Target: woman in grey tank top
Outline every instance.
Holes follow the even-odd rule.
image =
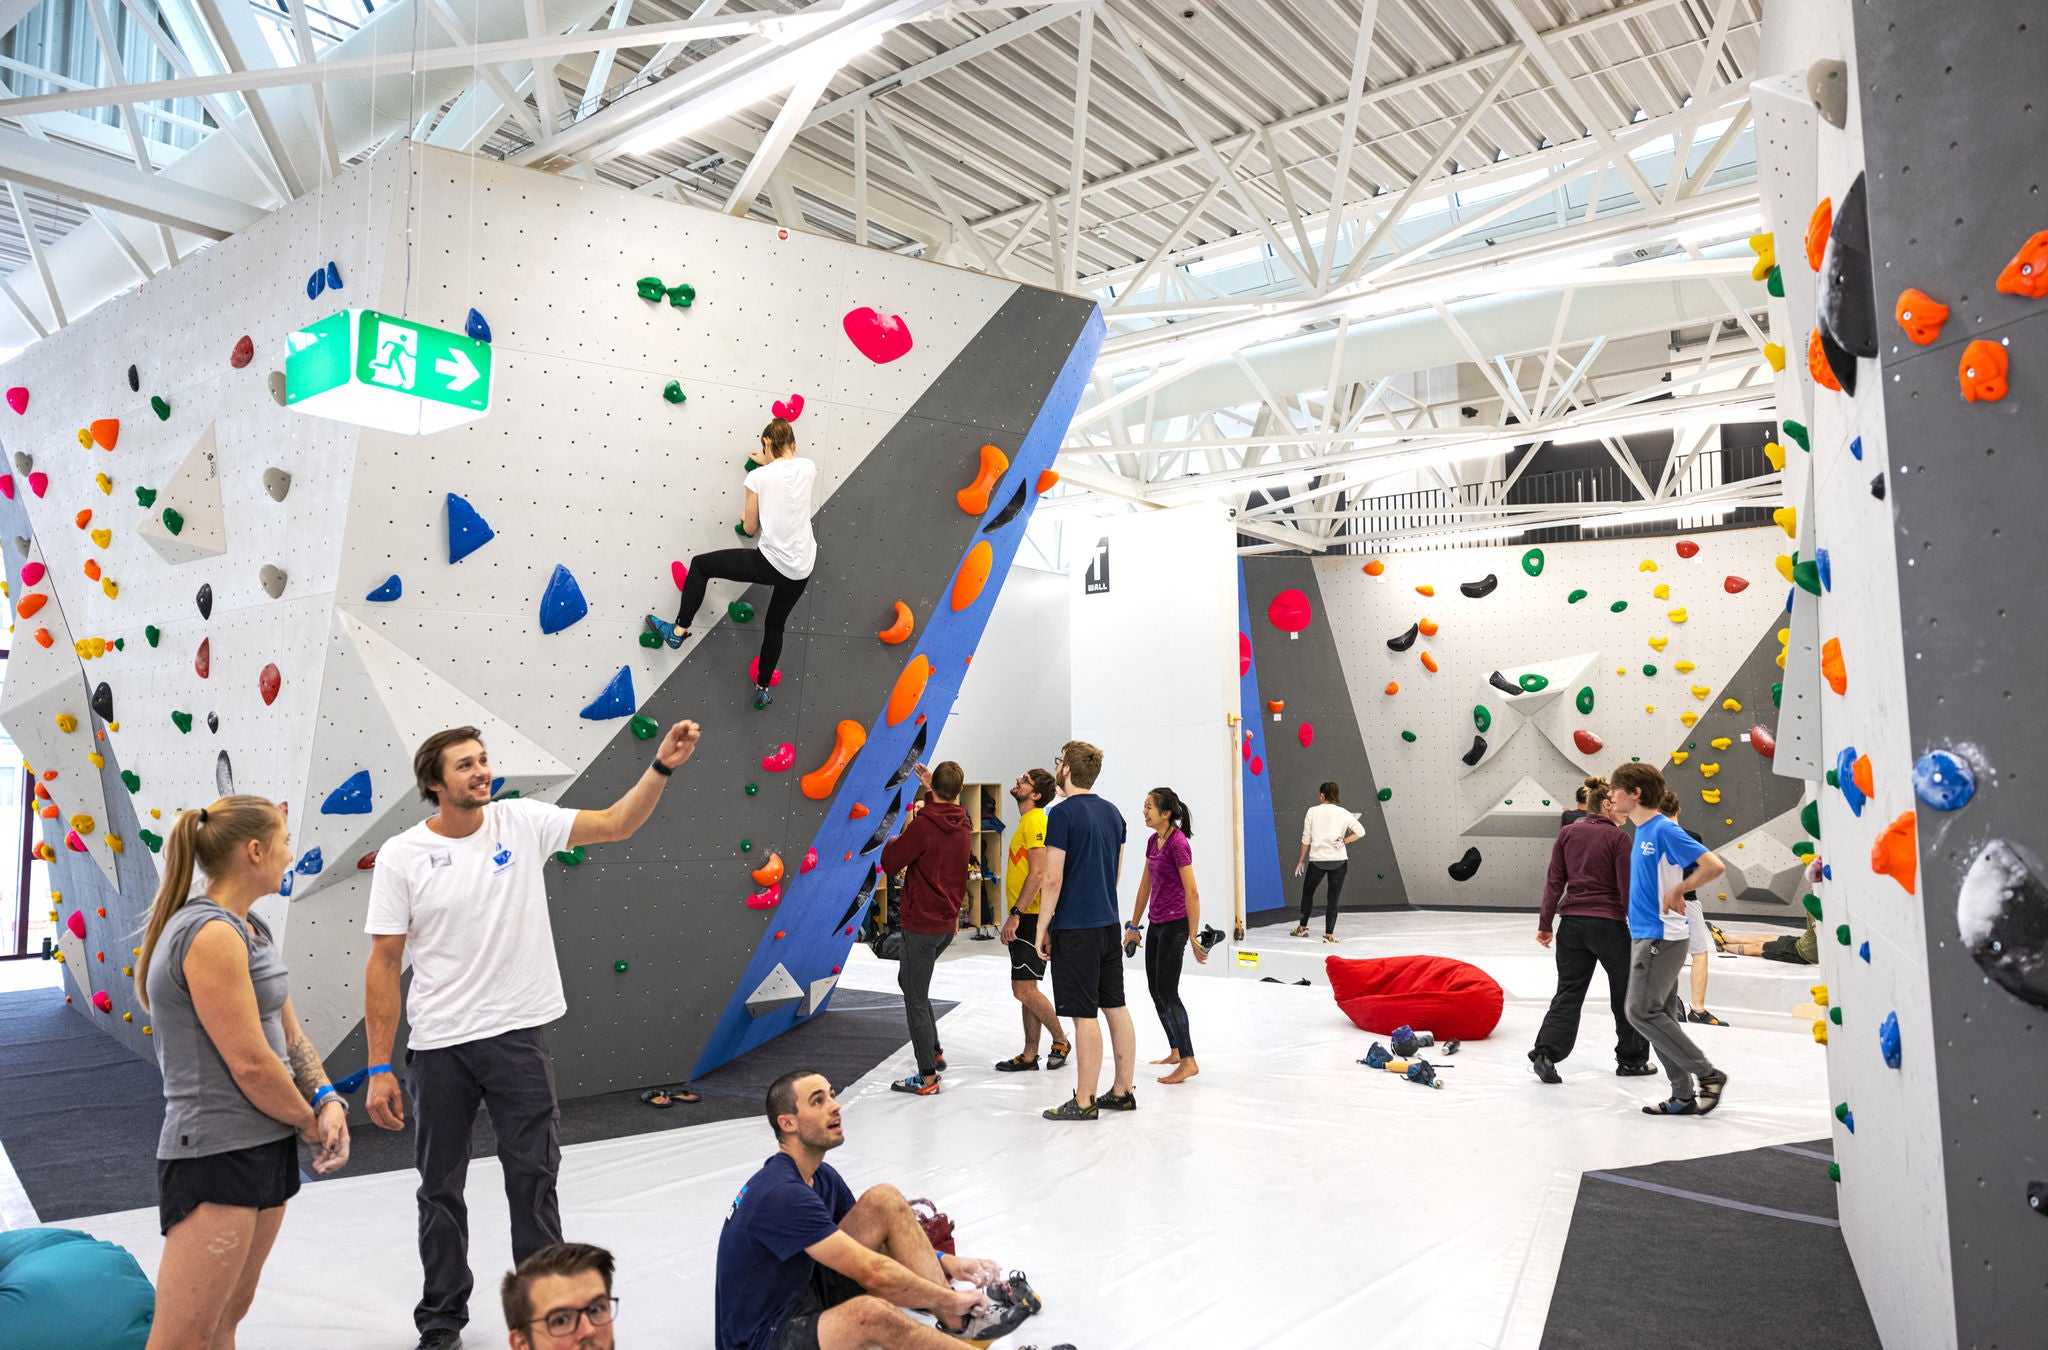
[[[253,1299],[261,1270],[281,1224],[284,1204],[300,1186],[296,1136],[313,1148],[315,1172],[332,1172],[348,1160],[346,1105],[325,1078],[320,1057],[299,1027],[287,992],[287,971],[267,925],[249,910],[253,902],[274,892],[292,862],[286,810],[264,799],[247,795],[226,797],[201,810],[181,812],[165,844],[162,881],[148,920],[137,966],[136,997],[151,1013],[167,1105],[158,1147],[161,1228],[166,1235],[149,1349],[229,1343]],[[191,895],[195,861],[208,883],[203,894]]]

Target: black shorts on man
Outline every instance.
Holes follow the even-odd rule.
[[[1026,912],[1019,914],[1016,938],[1009,943],[1012,981],[1037,983],[1045,976],[1046,962],[1037,952],[1038,924],[1039,914]]]
[[[1054,928],[1051,937],[1051,969],[1055,1010],[1060,1017],[1094,1018],[1101,1010],[1126,1006],[1123,973],[1122,929],[1115,925],[1080,928]]]

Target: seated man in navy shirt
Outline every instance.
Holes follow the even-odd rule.
[[[717,1252],[715,1308],[717,1350],[939,1350],[965,1342],[983,1346],[1017,1328],[1041,1306],[1021,1273],[1001,1280],[1002,1268],[993,1261],[937,1254],[901,1191],[887,1184],[870,1187],[858,1200],[824,1156],[845,1141],[839,1105],[825,1076],[797,1070],[778,1078],[767,1094],[767,1115],[780,1147],[740,1190],[725,1220]],[[903,1308],[927,1310],[939,1319],[937,1329],[905,1314]],[[954,1289],[953,1280],[972,1283],[969,1289]]]

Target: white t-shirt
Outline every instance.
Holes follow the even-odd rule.
[[[816,542],[811,523],[813,494],[817,473],[815,463],[799,456],[777,460],[748,472],[744,486],[758,496],[759,551],[780,573],[793,581],[808,578],[815,564]]]
[[[551,854],[566,848],[577,812],[541,801],[513,798],[486,805],[482,827],[464,839],[445,839],[423,822],[394,837],[378,851],[365,931],[373,935],[405,935],[415,971],[408,1004],[411,1050],[430,1050],[542,1025],[563,1016],[566,1006],[544,889],[543,868]]]
[[[1320,862],[1342,862],[1349,858],[1344,841],[1348,833],[1364,834],[1361,819],[1336,804],[1321,802],[1305,814],[1302,842],[1309,846],[1309,860]]]
[[[1684,880],[1684,868],[1666,857],[1660,856],[1658,863],[1658,890],[1660,913],[1664,928],[1664,937],[1667,942],[1689,941],[1690,929],[1689,917],[1692,907],[1677,913],[1661,909],[1662,897]]]

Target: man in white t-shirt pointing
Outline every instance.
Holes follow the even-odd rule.
[[[604,811],[578,811],[518,797],[493,802],[489,756],[475,727],[450,729],[429,737],[415,754],[414,769],[421,795],[438,813],[383,844],[377,855],[366,927],[373,943],[366,973],[369,1115],[387,1131],[404,1128],[404,1104],[389,1060],[400,1012],[402,961],[410,943],[414,972],[405,1076],[413,1103],[424,1294],[414,1313],[422,1350],[458,1346],[472,1286],[464,1192],[471,1131],[480,1103],[489,1106],[509,1206],[514,1263],[562,1239],[556,1188],[561,1153],[552,1068],[542,1027],[567,1011],[541,873],[555,851],[629,838],[648,820],[672,771],[695,752],[698,724],[684,720],[669,728],[647,770],[624,796]]]

